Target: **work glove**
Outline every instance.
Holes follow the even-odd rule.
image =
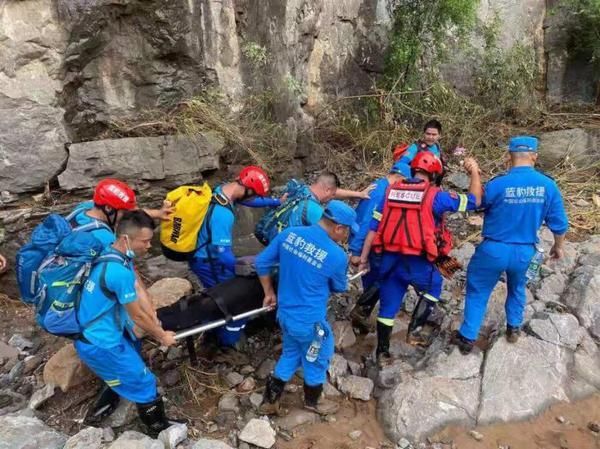
[[[446,256],[441,256],[436,259],[435,264],[438,269],[443,277],[447,279],[451,279],[455,273],[463,268],[462,264],[454,257]]]

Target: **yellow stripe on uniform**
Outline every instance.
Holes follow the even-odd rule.
[[[379,317],[378,316],[377,321],[380,322],[385,325],[391,327],[394,325],[394,319],[391,319]]]
[[[381,221],[382,215],[383,214],[375,210],[373,213],[373,218],[378,221]]]
[[[457,195],[459,196],[460,203],[459,204],[458,212],[465,212],[467,209],[468,202],[468,198],[467,195],[461,194]]]
[[[120,385],[121,383],[119,379],[114,379],[116,380],[109,380],[104,382],[110,387],[115,387]]]

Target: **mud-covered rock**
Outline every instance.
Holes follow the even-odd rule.
[[[151,287],[148,288],[148,292],[154,304],[155,308],[159,308],[168,306],[174,303],[184,296],[191,294],[193,288],[191,282],[186,279],[178,278],[164,278],[154,283]]]

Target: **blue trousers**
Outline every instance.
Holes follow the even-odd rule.
[[[370,269],[361,279],[364,291],[368,290],[371,286],[378,284],[380,275],[381,255],[371,252],[368,257],[369,265]]]
[[[380,307],[378,320],[392,326],[394,318],[402,306],[404,297],[410,284],[420,293],[430,295],[436,299],[440,298],[442,287],[442,278],[437,268],[423,256],[409,256],[393,253],[384,253],[381,261],[380,276]]]
[[[217,260],[213,261],[214,267],[212,267],[210,262],[206,262],[199,259],[194,259],[190,264],[190,268],[200,280],[204,288],[210,288],[219,283],[226,281],[235,277],[234,269],[220,263]],[[248,320],[244,319],[231,322],[224,326],[216,329],[215,333],[221,345],[226,346],[233,346],[241,339],[241,333],[245,327]]]
[[[506,271],[507,285],[507,297],[505,305],[507,324],[512,327],[522,326],[523,314],[526,303],[526,272],[530,262],[535,253],[535,246],[524,244],[509,244],[485,239],[477,248],[468,266],[464,319],[459,331],[462,336],[470,340],[476,340],[485,315],[489,298],[502,273]]]
[[[310,386],[315,386],[323,384],[326,380],[327,372],[331,358],[334,352],[334,338],[332,330],[328,322],[324,321],[320,323],[326,333],[317,358],[314,362],[309,362],[306,358],[306,354],[315,336],[315,330],[314,325],[310,326],[304,325],[300,326],[296,323],[288,322],[279,321],[282,331],[283,343],[282,354],[275,367],[274,372],[275,377],[287,383],[299,368],[303,367],[304,383]]]
[[[123,338],[118,345],[109,349],[102,348],[92,344],[79,341],[74,342],[75,348],[82,361],[100,378],[112,389],[118,394],[128,400],[137,403],[149,403],[157,398],[157,386],[155,377],[145,364],[140,354],[129,339]]]

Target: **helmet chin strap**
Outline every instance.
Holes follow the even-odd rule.
[[[108,225],[114,232],[117,219],[117,211],[118,210],[110,208],[112,212],[108,212],[107,207],[103,205],[100,208],[106,217]]]

